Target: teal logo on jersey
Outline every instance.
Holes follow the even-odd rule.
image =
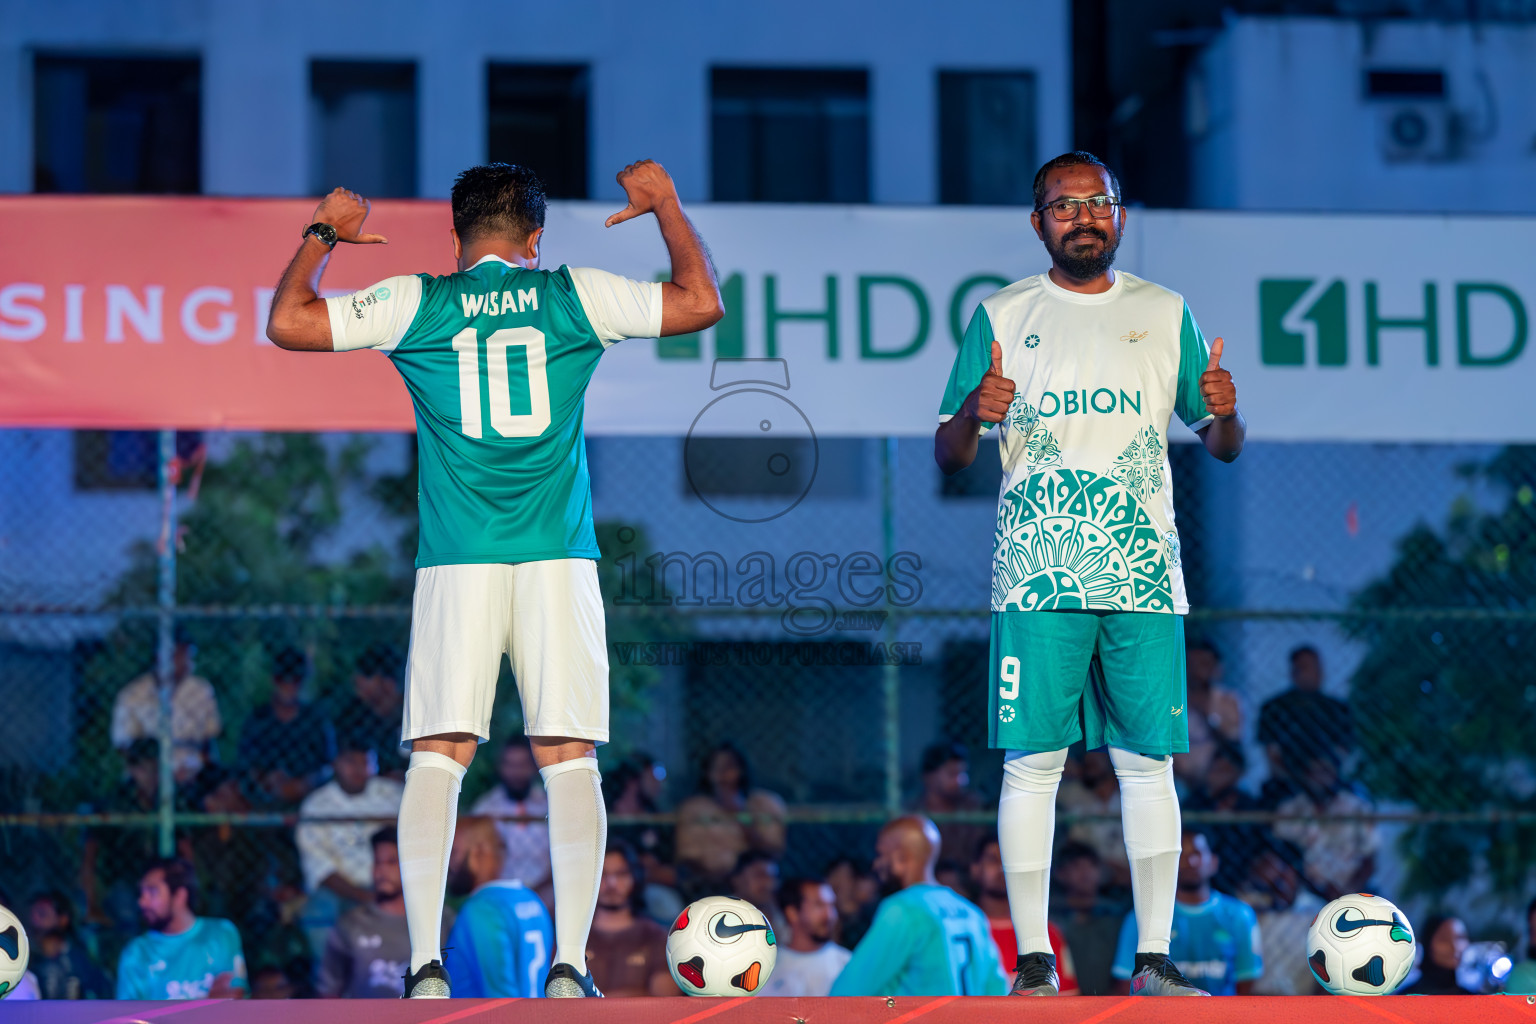
[[[386,300],[390,297],[391,293],[390,288],[382,286],[375,290],[374,294],[377,299],[381,301]]]
[[[1040,344],[1040,337],[1036,334],[1030,334],[1024,340],[1025,347],[1033,349]]]

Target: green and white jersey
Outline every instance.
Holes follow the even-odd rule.
[[[1181,295],[1118,270],[1111,289],[1091,296],[1067,291],[1042,274],[1015,283],[987,297],[974,314],[958,352],[941,405],[941,423],[955,415],[990,367],[993,339],[1001,344],[1003,375],[1015,381],[1016,393],[999,435],[1004,476],[994,537],[993,612],[1077,609],[1185,613],[1187,608],[1166,443],[1171,414],[1197,430],[1211,418],[1198,387],[1208,360],[1208,346]]]
[[[418,438],[420,539],[416,567],[472,563],[511,563],[570,558],[598,558],[583,431],[584,393],[603,351],[619,339],[659,335],[662,312],[661,286],[590,269],[527,270],[488,255],[469,270],[444,276],[419,275],[391,277],[363,291],[327,299],[334,349],[374,348],[387,354],[405,381],[414,405]]]

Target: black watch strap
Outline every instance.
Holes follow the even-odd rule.
[[[305,228],[301,237],[306,237],[313,235],[330,248],[334,248],[338,241],[338,234],[334,226],[323,222],[316,222]]]

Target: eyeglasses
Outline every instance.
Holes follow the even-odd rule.
[[[1077,219],[1080,206],[1086,206],[1094,219],[1104,219],[1112,216],[1116,207],[1121,205],[1117,198],[1102,194],[1085,198],[1063,198],[1036,208],[1036,212],[1048,211],[1055,220],[1065,222]]]

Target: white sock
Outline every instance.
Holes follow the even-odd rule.
[[[1174,783],[1171,757],[1154,758],[1113,747],[1108,752],[1120,785],[1123,827],[1131,873],[1135,916],[1138,932],[1137,952],[1168,954],[1180,861],[1182,853],[1180,809]]]
[[[998,823],[1000,853],[1006,882],[1010,912],[1016,934],[1019,954],[1052,953],[1048,935],[1048,892],[1055,823],[1055,801],[1068,753],[1064,750],[1036,753],[1011,750],[1005,754]],[[1013,970],[1013,964],[1004,964],[1005,970]]]
[[[412,973],[432,960],[442,960],[441,931],[448,860],[455,829],[460,785],[467,769],[450,757],[439,753],[418,751],[411,754],[398,818],[398,851],[411,951],[410,969]]]
[[[602,797],[597,759],[589,757],[562,762],[539,770],[548,796],[552,882],[555,908],[555,952],[553,963],[566,963],[585,975],[587,971],[586,946],[596,905],[606,847],[606,812]]]

